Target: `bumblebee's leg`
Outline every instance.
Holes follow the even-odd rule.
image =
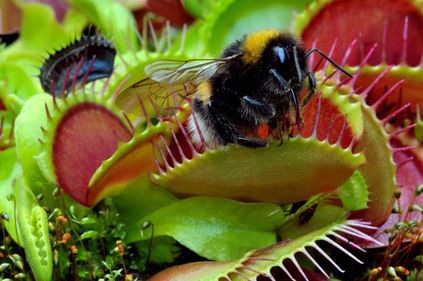
[[[291,86],[283,77],[277,70],[272,68],[269,72],[276,80],[280,85],[281,86],[283,91],[286,92],[291,88]]]
[[[241,110],[243,115],[249,119],[253,119],[254,120],[258,119],[262,119],[266,121],[271,118],[275,116],[276,112],[274,107],[273,106],[269,104],[249,96],[244,96],[241,102],[242,106]]]
[[[300,121],[300,112],[299,107],[298,98],[295,91],[293,89],[291,85],[291,79],[287,82],[279,72],[275,69],[270,69],[270,73],[280,85],[283,91],[287,96],[294,107],[295,111],[295,116],[297,123]]]
[[[222,118],[218,115],[214,117],[215,123],[216,128],[224,142],[223,145],[227,144],[228,143],[235,143],[246,146],[251,147],[263,147],[267,146],[268,142],[265,140],[260,139],[256,138],[242,136],[231,126]]]
[[[213,106],[208,105],[207,117],[214,128],[216,132],[216,142],[222,145],[225,145],[229,143],[236,143],[236,134],[235,129],[223,117],[220,111],[222,110],[227,110],[227,106],[217,101],[213,101]]]
[[[212,124],[214,124],[216,130],[221,140],[220,141],[223,146],[229,143],[237,143],[245,146],[252,147],[263,147],[267,146],[268,141],[260,139],[242,136],[229,124],[226,119],[222,117],[222,115],[215,108],[223,108],[228,109],[227,106],[217,101],[213,101],[213,106],[208,106],[209,112],[209,117]]]
[[[236,142],[239,144],[244,146],[257,148],[261,147],[265,147],[268,145],[268,141],[263,139],[248,137],[242,136],[238,136]]]
[[[283,140],[285,128],[284,122],[280,120],[278,120],[277,123],[277,130],[276,130],[278,137],[280,140],[279,146],[281,146],[283,144]]]
[[[307,95],[302,102],[302,107],[304,107],[314,95],[317,87],[315,78],[312,72],[308,71],[307,75],[309,83],[308,88],[308,93]]]

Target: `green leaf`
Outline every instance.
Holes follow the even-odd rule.
[[[368,196],[368,187],[364,178],[358,170],[354,172],[354,173],[349,180],[342,185],[338,190],[338,193],[341,200],[345,209],[352,211],[358,210],[362,209],[367,208]]]
[[[93,230],[90,230],[85,232],[80,235],[80,240],[95,238],[99,236],[98,232]]]
[[[142,176],[130,184],[117,196],[112,198],[115,206],[119,214],[119,221],[125,224],[124,230],[129,237],[140,237],[140,230],[137,224],[138,221],[149,214],[178,200],[178,199],[165,189],[154,185],[150,181],[148,176]],[[168,236],[162,236],[158,237],[154,237],[151,248],[150,255],[150,262],[158,264],[168,263],[172,263],[179,253],[180,249],[173,238]],[[151,239],[147,238],[148,239],[136,242],[135,245],[138,251],[142,256],[146,257],[149,250],[148,245]]]
[[[0,97],[5,103],[6,107],[12,111],[17,114],[20,110],[22,106],[22,101],[17,102],[16,98],[8,97],[12,94],[23,100],[26,100],[32,96],[42,91],[39,83],[31,77],[29,73],[23,67],[18,64],[9,61],[5,62],[0,61],[0,82],[1,80],[5,81],[5,86],[6,88],[4,94],[0,93]]]
[[[24,248],[26,257],[36,281],[51,281],[53,264],[52,259],[52,252],[49,238],[47,214],[43,208],[39,206],[34,206],[30,209],[25,207],[19,208],[18,212],[19,216],[19,227],[22,234]],[[21,188],[23,184],[18,187]],[[21,200],[21,196],[18,200]]]
[[[81,219],[79,223],[82,225],[90,225],[98,223],[96,222],[98,221],[94,218],[90,217],[85,217]]]
[[[151,246],[150,257],[149,261],[152,263],[161,264],[169,263],[173,263],[175,259],[180,253],[180,247],[176,244],[177,242],[172,237],[166,236],[154,237]],[[146,240],[140,241],[134,243],[138,251],[142,256],[146,257],[149,250],[148,246],[150,241],[150,239]]]
[[[48,183],[37,163],[35,157],[41,153],[42,147],[39,140],[43,138],[43,133],[41,127],[46,128],[48,120],[45,112],[45,108],[47,105],[51,113],[53,108],[51,96],[46,94],[40,94],[34,96],[27,101],[22,109],[15,122],[15,129],[14,133],[16,144],[16,149],[18,157],[23,169],[23,174],[28,183],[35,194],[44,194],[45,198],[44,197],[45,202],[52,200],[52,191],[54,187]]]
[[[130,232],[135,231],[139,234],[139,229],[134,229],[133,226],[136,222],[154,211],[170,204],[178,200],[175,196],[165,189],[152,184],[148,176],[142,176],[126,186],[119,196],[113,197],[113,201],[121,217],[121,222],[127,225],[127,231]]]
[[[268,246],[276,242],[275,230],[281,223],[284,217],[282,210],[279,206],[268,203],[242,203],[229,199],[205,197],[194,197],[175,202],[158,210],[139,221],[136,226],[139,231],[145,222],[149,221],[153,226],[144,231],[142,237],[127,237],[131,241],[150,238],[153,227],[155,236],[167,235],[172,237],[182,244],[198,254],[209,259],[220,260],[227,260],[239,258],[247,252],[253,249]]]
[[[3,223],[12,239],[21,245],[20,240],[18,238],[16,220],[15,214],[16,210],[14,195],[10,196],[14,192],[13,185],[14,179],[21,174],[21,167],[17,160],[16,154],[16,150],[12,148],[5,150],[0,152],[0,161],[1,165],[0,172],[0,198],[2,198],[0,201],[0,213],[4,213],[8,215],[9,219],[8,221],[3,220]]]

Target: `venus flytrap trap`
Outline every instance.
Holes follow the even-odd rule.
[[[205,143],[202,148],[195,147],[184,127],[180,125],[178,136],[174,133],[173,138],[169,143],[165,141],[160,144],[161,152],[157,154],[160,173],[153,176],[153,181],[168,188],[177,194],[190,195],[209,195],[257,201],[265,201],[277,203],[291,203],[305,199],[319,192],[327,192],[334,189],[350,177],[352,173],[359,165],[363,164],[364,158],[358,154],[352,153],[350,145],[352,135],[359,139],[362,132],[361,114],[357,101],[351,103],[335,92],[336,87],[328,87],[319,83],[319,87],[324,93],[307,107],[307,111],[303,111],[304,127],[300,133],[294,138],[285,139],[283,145],[273,143],[269,148],[257,150],[234,146],[229,146],[223,149],[208,149]],[[315,182],[314,175],[331,171],[330,182],[321,181]],[[301,191],[287,186],[302,186]],[[237,164],[240,159],[244,159],[242,168]],[[300,177],[290,177],[286,175],[305,174]],[[209,178],[202,176],[205,172],[213,176]],[[278,185],[285,188],[273,188]],[[355,116],[354,120],[347,116]],[[235,157],[227,157],[228,153]],[[303,170],[310,169],[310,173]],[[255,170],[254,174],[248,173]]]
[[[97,30],[92,26],[88,26],[84,31],[81,37],[67,46],[51,54],[44,62],[40,69],[40,82],[45,92],[49,93],[59,98],[69,92],[70,88],[74,88],[80,85],[75,84],[85,84],[100,79],[109,77],[113,71],[114,62],[116,51],[112,43],[105,38],[96,34]]]
[[[417,0],[385,1],[378,3],[371,1],[343,1],[319,0],[312,3],[295,18],[293,29],[295,33],[302,36],[305,46],[309,47],[316,45],[324,51],[329,52],[333,43],[337,40],[337,47],[333,55],[334,60],[341,60],[351,42],[356,41],[359,48],[352,50],[347,65],[359,66],[366,55],[376,42],[377,46],[374,54],[369,61],[369,65],[376,66],[380,64],[395,65],[405,64],[411,66],[418,66],[421,61],[421,49],[422,45],[421,34],[422,12],[421,1]],[[344,18],[340,25],[333,26],[336,19],[333,14]],[[368,20],[368,15],[377,12],[379,16]],[[372,28],[375,32],[365,32]],[[393,9],[397,13],[391,13]],[[349,32],[345,32],[347,28]]]
[[[105,88],[98,96],[92,93],[88,86],[85,90],[73,90],[69,96],[61,99],[52,98],[51,109],[45,106],[45,112],[47,123],[42,129],[42,136],[40,140],[42,152],[36,156],[36,160],[46,178],[51,182],[60,186],[82,204],[88,206],[92,206],[111,192],[115,194],[129,182],[137,177],[155,169],[150,142],[154,139],[158,138],[160,133],[168,130],[168,126],[165,122],[154,126],[148,121],[148,125],[137,130],[125,115],[123,115],[111,104],[112,100],[104,97]],[[37,103],[36,108],[41,106]],[[99,140],[101,145],[97,145]],[[112,188],[107,191],[108,187]]]
[[[126,114],[122,114],[112,104],[117,93],[109,95],[111,84],[109,78],[99,86],[93,83],[85,88],[85,84],[111,74],[115,52],[112,44],[102,37],[95,34],[95,28],[89,27],[80,39],[49,57],[42,67],[40,78],[45,89],[54,96],[50,101],[47,97],[37,97],[34,103],[19,120],[19,124],[26,124],[19,127],[17,134],[23,137],[27,123],[23,118],[44,107],[44,118],[35,119],[42,131],[38,138],[39,145],[31,138],[32,146],[40,148],[21,155],[32,155],[28,161],[34,163],[34,157],[45,177],[51,184],[58,184],[82,204],[92,206],[111,192],[115,194],[129,182],[139,176],[155,169],[149,142],[158,136],[158,132],[167,130],[166,122],[153,125],[147,112],[143,120],[135,120],[135,124],[148,121],[137,130]],[[137,104],[140,111],[156,107],[149,100],[147,104],[141,100]],[[120,91],[127,79],[123,79],[115,91]],[[102,141],[101,146],[94,145],[98,140]],[[66,153],[74,159],[74,163],[68,157],[64,157]],[[18,146],[24,146],[28,143],[22,140],[23,144]],[[72,171],[69,167],[79,168]],[[68,159],[65,163],[59,159]],[[87,163],[83,168],[80,163]],[[107,192],[105,186],[111,187]],[[84,160],[85,155],[91,158]],[[46,104],[42,107],[42,99]],[[79,181],[74,181],[79,177]]]
[[[342,64],[352,73],[356,73],[354,81],[351,85],[356,92],[361,93],[364,103],[372,106],[373,115],[365,114],[365,124],[374,124],[373,128],[368,127],[366,131],[373,134],[372,141],[368,133],[366,148],[370,144],[368,151],[372,151],[372,158],[367,155],[368,165],[364,165],[361,170],[368,181],[372,196],[377,200],[371,200],[370,208],[365,217],[370,218],[374,206],[386,215],[370,219],[378,224],[383,223],[389,214],[389,207],[382,210],[384,202],[390,199],[398,184],[390,179],[396,172],[396,181],[400,181],[403,166],[413,159],[400,156],[406,151],[412,151],[417,144],[409,141],[403,141],[399,144],[397,138],[404,140],[414,126],[414,106],[419,104],[419,97],[418,90],[420,86],[418,74],[422,68],[419,64],[421,56],[420,43],[413,34],[420,31],[417,27],[422,20],[420,4],[415,1],[401,1],[397,2],[385,1],[382,5],[377,7],[372,4],[367,5],[365,10],[361,9],[359,13],[354,12],[358,7],[354,1],[337,2],[333,1],[317,1],[295,19],[294,30],[304,38],[305,44],[310,47],[316,46],[330,52],[332,56],[342,60]],[[375,25],[377,32],[371,33],[365,33],[366,25],[348,25],[348,36],[343,36],[343,27],[339,25],[330,33],[324,32],[325,41],[319,41],[315,35],[322,32],[331,26],[332,18],[327,16],[332,12],[344,13],[346,17],[366,17],[367,10],[376,10],[385,15],[381,24]],[[380,171],[389,171],[390,175],[378,183],[375,169],[369,167],[380,167]],[[395,14],[389,13],[388,6],[397,6],[399,12]],[[397,169],[389,168],[389,157],[396,162]],[[380,120],[381,126],[370,121],[371,115]],[[382,126],[389,136],[380,131],[379,137],[374,133]],[[384,146],[370,146],[371,142],[385,142]],[[386,189],[375,188],[381,183]],[[320,68],[317,60],[314,68]],[[386,146],[385,152],[379,149]],[[390,154],[389,150],[393,151],[391,156],[385,157]],[[394,41],[393,36],[401,40]]]
[[[421,43],[419,34],[422,20],[421,3],[417,1],[385,1],[376,7],[372,2],[358,8],[356,1],[316,1],[295,20],[295,31],[301,34],[308,46],[318,46],[325,50],[333,49],[333,57],[341,57],[346,53],[351,53],[350,58],[344,62],[358,67],[345,66],[352,73],[358,73],[354,88],[358,91],[371,85],[371,91],[364,95],[366,104],[371,105],[382,125],[389,136],[383,142],[388,144],[387,148],[393,151],[392,158],[396,164],[395,175],[396,181],[395,185],[387,176],[383,182],[390,182],[390,192],[403,194],[397,200],[398,206],[410,206],[416,185],[420,184],[422,180],[421,171],[421,154],[419,154],[421,143],[415,140],[415,130],[420,103],[419,89],[422,85],[418,78],[421,71]],[[391,229],[396,222],[404,220],[408,216],[392,214],[386,223],[379,228],[373,235],[388,245],[388,235],[383,234],[383,229]],[[335,11],[349,18],[352,14],[355,21],[361,24],[338,25],[334,30],[332,23],[334,17],[327,16]],[[362,24],[357,18],[366,17],[366,9],[377,11],[384,16],[380,19],[381,25],[369,21]],[[378,45],[373,47],[374,53],[364,65],[360,62],[374,42]],[[373,162],[379,158],[379,168],[383,162],[388,166],[389,158],[382,162],[383,157],[366,157],[369,161]],[[382,276],[388,276],[384,272],[387,266],[385,262],[382,269],[370,278],[378,278]],[[387,194],[381,197],[378,189],[373,197],[383,199],[380,203],[386,202]],[[377,201],[371,206],[366,216],[370,216],[374,207],[381,210],[377,205]],[[372,33],[366,32],[368,23],[376,28]],[[393,14],[388,11],[395,6],[398,12]],[[372,176],[373,180],[368,176],[371,188],[376,177]],[[341,32],[348,25],[348,33]],[[332,41],[336,43],[336,48],[331,48]],[[375,123],[373,128],[382,127]],[[329,28],[332,32],[323,32]],[[367,132],[378,132],[372,129]],[[322,37],[315,35],[324,33]],[[386,215],[390,210],[386,208]],[[384,221],[378,219],[380,224]]]
[[[44,113],[47,115],[47,126],[43,129],[43,136],[40,140],[42,148],[42,153],[37,156],[37,161],[47,179],[53,183],[57,183],[68,192],[74,196],[79,196],[76,198],[81,204],[90,205],[88,201],[88,183],[91,176],[102,161],[110,157],[117,147],[119,141],[128,141],[131,137],[131,132],[125,125],[122,119],[115,114],[100,101],[96,100],[90,100],[89,95],[84,96],[81,92],[78,100],[77,95],[55,102],[56,107],[52,111],[48,110]],[[98,141],[101,141],[101,149],[97,149],[92,145]],[[88,160],[83,158],[89,156],[92,160],[99,159],[92,162],[95,166],[90,165]],[[57,156],[62,154],[67,158],[67,164],[59,160],[64,158]],[[80,180],[76,181],[75,175],[80,175]],[[72,166],[77,169],[73,171],[68,168]],[[84,142],[77,141],[85,138]],[[66,127],[74,129],[68,131]],[[86,166],[81,164],[86,162]],[[69,163],[71,166],[65,166]]]

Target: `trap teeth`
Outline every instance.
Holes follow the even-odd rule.
[[[90,27],[83,31],[82,37],[63,48],[50,55],[45,61],[40,70],[39,78],[44,91],[58,97],[65,96],[69,91],[74,89],[78,85],[84,84],[89,82],[108,77],[112,74],[114,66],[114,62],[116,51],[112,43],[102,36],[97,34],[95,28]]]

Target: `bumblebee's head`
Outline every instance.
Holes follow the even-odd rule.
[[[301,46],[298,40],[292,34],[271,30],[266,30],[247,35],[241,44],[242,54],[241,58],[244,64],[253,66],[254,71],[261,73],[263,76],[263,81],[267,87],[271,99],[281,100],[279,101],[288,100],[295,109],[297,118],[299,118],[299,105],[298,96],[304,80],[307,76],[306,52]]]
[[[256,64],[260,64],[263,72],[269,73],[273,76],[278,74],[279,78],[275,82],[276,84],[280,83],[281,78],[291,85],[300,85],[306,76],[307,70],[305,54],[305,50],[301,46],[298,41],[293,35],[273,30],[266,30],[253,33],[247,35],[242,43],[242,47],[243,53],[241,58],[244,63],[252,65]]]

